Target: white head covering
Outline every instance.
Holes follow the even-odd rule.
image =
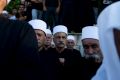
[[[56,33],[60,32],[64,32],[64,33],[68,34],[68,30],[66,26],[62,25],[58,25],[54,27],[53,30],[53,35]]]
[[[75,37],[72,35],[68,35],[67,38],[67,40],[71,40],[75,41]]]
[[[88,38],[96,39],[99,40],[98,31],[98,27],[94,26],[87,26],[82,29],[82,33],[81,40]]]
[[[42,21],[44,20],[35,19],[33,20],[32,20],[28,22],[33,28],[34,29],[38,29],[44,31],[46,34],[46,30],[47,26],[46,22]]]
[[[7,4],[10,4],[8,3],[12,0],[7,0]]]
[[[3,12],[2,10],[2,14],[8,14],[8,11],[4,10]]]
[[[104,9],[99,16],[97,22],[98,23],[97,26],[99,27],[100,45],[101,49],[103,53],[104,58],[103,61],[102,65],[95,76],[94,76],[92,80],[120,80],[120,59],[116,50],[116,47],[114,41],[113,28],[119,29],[120,31],[120,1],[116,2]],[[100,74],[105,74],[104,76]]]
[[[46,29],[46,34],[51,34],[52,36],[52,33],[50,29]]]

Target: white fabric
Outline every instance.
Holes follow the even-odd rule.
[[[94,76],[92,80],[120,80],[120,59],[116,50],[116,47],[114,41],[113,28],[119,29],[120,31],[120,1],[116,2],[104,9],[99,16],[97,21],[97,25],[99,28],[99,32],[100,40],[99,38],[100,44],[100,46],[103,53],[104,58],[103,61],[102,65],[99,70],[98,70],[96,75]],[[103,74],[105,75],[100,75]]]
[[[12,0],[7,0],[7,4],[10,4],[8,3]]]
[[[96,39],[99,40],[98,31],[98,27],[94,26],[87,26],[82,29],[82,33],[81,40],[88,38]]]
[[[33,19],[35,20],[32,20],[28,22],[33,28],[34,29],[38,29],[44,31],[46,33],[47,24],[42,20],[37,19]]]
[[[67,40],[71,40],[75,41],[75,37],[72,35],[68,35],[67,38]]]
[[[68,34],[68,30],[66,26],[62,25],[58,25],[54,27],[53,30],[53,35],[56,33],[60,32],[64,32],[64,33]]]
[[[46,34],[52,34],[51,30],[50,29],[46,29]]]
[[[8,11],[4,10],[3,12],[2,10],[2,14],[8,14]]]

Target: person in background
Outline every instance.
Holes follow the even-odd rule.
[[[103,62],[101,66],[98,70],[96,75],[91,79],[94,80],[119,80],[120,78],[120,35],[119,37],[120,33],[120,14],[119,16],[120,10],[120,1],[116,2],[110,5],[103,10],[100,14],[97,20],[97,25],[99,28],[99,36],[100,46],[103,53]]]
[[[61,4],[61,0],[43,0],[43,6],[44,16],[43,16],[45,21],[47,22],[48,26],[49,29],[50,27],[50,30],[53,30],[53,27],[57,25],[58,25],[58,16],[60,9]]]
[[[45,48],[46,50],[50,48],[52,48],[52,42],[53,38],[52,33],[50,29],[47,29],[46,31],[46,35]]]
[[[43,74],[41,74],[43,69],[41,68],[41,64],[39,58],[37,49],[37,41],[33,28],[28,24],[24,22],[14,20],[10,20],[3,17],[0,17],[0,50],[0,62],[1,66],[0,71],[0,79],[5,79],[5,80],[9,78],[9,79],[20,80],[43,80],[42,78]],[[0,0],[0,14],[1,14],[6,5],[11,1],[9,0]]]
[[[32,19],[42,19],[43,13],[43,1],[41,0],[29,0],[31,1],[32,9]]]
[[[44,46],[45,46],[47,31],[46,33],[47,28],[46,30],[47,26],[46,22],[42,21],[44,20],[35,19],[33,20],[31,20],[28,22],[31,26],[32,24],[33,29],[34,28],[38,42],[38,48],[40,61],[41,61],[44,73],[42,74],[46,75],[44,77],[45,80],[56,80],[55,77],[56,79],[55,72],[56,68],[55,67],[55,62],[54,58],[53,53],[49,52],[49,48],[48,50],[45,50]]]
[[[81,78],[79,77],[80,73],[79,75],[80,72],[79,70],[80,68],[80,58],[81,58],[80,54],[77,54],[66,48],[66,44],[67,40],[68,30],[66,26],[62,25],[58,25],[54,27],[53,30],[53,40],[55,44],[55,48],[52,48],[50,52],[49,50],[50,53],[54,53],[54,57],[56,62],[55,61],[56,65],[56,80],[71,80],[75,79],[76,80],[80,80],[77,78]]]
[[[83,70],[83,78],[84,76],[83,80],[89,80],[95,75],[97,70],[101,64],[102,62],[102,55],[99,43],[98,28],[99,27],[93,26],[87,26],[82,29],[82,33],[81,40],[84,51],[84,55],[85,55],[83,59],[83,66],[82,64],[83,68],[82,67]]]
[[[68,35],[67,38],[67,45],[66,45],[68,49],[74,49],[74,48],[76,44],[75,37],[72,35]]]

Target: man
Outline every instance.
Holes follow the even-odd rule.
[[[83,59],[83,71],[84,73],[83,74],[84,80],[88,80],[92,79],[90,78],[94,76],[97,70],[101,64],[102,60],[102,56],[99,44],[98,29],[97,27],[93,26],[87,26],[82,29],[82,34],[81,39],[84,51],[85,55],[84,53],[85,57]]]
[[[52,33],[50,29],[47,29],[46,31],[46,35],[45,48],[46,50],[50,48],[52,48],[52,42],[53,38]]]
[[[43,11],[43,4],[42,0],[29,0],[31,1],[32,9],[32,19],[42,19]]]
[[[1,63],[0,68],[1,66],[0,70],[1,76],[0,74],[0,79],[8,79],[23,80],[38,80],[42,79],[42,75],[41,73],[42,69],[41,68],[37,51],[37,42],[34,31],[31,26],[26,23],[18,21],[14,21],[1,17],[0,18],[0,25],[1,23],[0,30],[0,65]],[[1,14],[4,8],[10,1],[11,0],[0,0],[0,14]],[[41,72],[40,70],[41,69]]]
[[[38,51],[44,50],[43,49],[45,44],[46,36],[46,29],[47,25],[46,22],[43,21],[38,19],[33,19],[35,20],[31,20],[28,22],[31,26],[32,24],[32,26],[35,31],[38,42],[38,46],[39,50]]]
[[[53,54],[55,54],[50,52],[49,53],[49,49],[47,50],[45,50],[44,45],[45,47],[46,37],[46,29],[47,25],[46,22],[42,21],[44,20],[35,19],[28,22],[31,26],[32,24],[33,29],[34,28],[38,42],[38,45],[39,57],[41,61],[44,73],[42,74],[46,75],[44,77],[45,80],[55,80],[56,76],[55,75],[55,70],[56,70],[55,66],[55,62]]]
[[[97,20],[97,24],[99,28],[100,43],[101,49],[103,53],[104,58],[103,61],[102,65],[97,72],[97,73],[93,78],[92,80],[119,80],[120,78],[120,74],[119,76],[120,72],[120,36],[119,38],[120,32],[120,22],[119,24],[120,18],[120,14],[119,16],[120,8],[120,1],[116,2],[105,8],[100,14]]]
[[[76,44],[75,37],[72,35],[68,35],[67,38],[67,48],[70,49],[74,49],[74,48]]]
[[[43,0],[43,9],[45,12],[44,16],[44,20],[47,22],[48,26],[50,26],[51,31],[52,29],[54,28],[52,27],[58,24],[58,16],[60,9],[61,1],[59,0]]]
[[[52,48],[52,53],[54,53],[56,59],[57,73],[56,72],[57,76],[57,80],[73,80],[73,79],[77,80],[81,77],[78,76],[81,74],[79,74],[80,70],[79,72],[80,66],[79,68],[80,62],[80,58],[81,58],[80,54],[75,54],[77,53],[72,52],[64,47],[66,47],[66,44],[68,32],[67,27],[63,25],[58,25],[54,27],[53,30],[53,40],[55,44],[55,48],[53,50]]]

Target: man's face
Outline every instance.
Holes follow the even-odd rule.
[[[46,37],[45,45],[51,45],[52,39],[52,35],[51,34],[47,34]]]
[[[70,49],[74,49],[75,43],[75,41],[73,40],[67,40],[67,48]]]
[[[46,38],[45,33],[43,31],[39,30],[35,30],[36,35],[38,43],[38,46],[39,48],[44,46]]]
[[[120,30],[114,29],[114,35],[115,43],[118,55],[119,55],[119,59],[120,57]]]
[[[100,54],[101,56],[101,51],[99,45],[99,41],[95,39],[92,39],[88,38],[83,40],[82,41],[85,55],[89,55],[90,56],[95,55],[99,55]]]
[[[63,48],[65,48],[66,44],[67,36],[68,35],[62,32],[58,32],[60,33],[56,33],[54,36],[54,39],[53,39],[56,47]]]

